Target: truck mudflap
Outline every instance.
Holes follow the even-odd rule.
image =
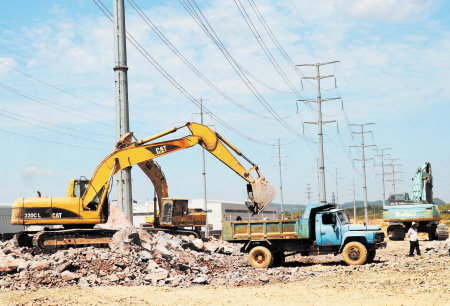
[[[375,246],[376,249],[382,248],[386,248],[387,246],[387,242],[383,242],[379,243],[376,243]]]

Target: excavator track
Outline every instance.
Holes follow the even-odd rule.
[[[438,240],[446,240],[449,236],[448,226],[444,224],[438,224],[436,229],[437,239]]]
[[[85,247],[89,246],[100,247],[108,247],[112,236],[119,230],[105,229],[68,229],[70,230],[47,231],[37,232],[32,239],[32,246],[37,249],[45,251],[50,251],[56,249],[75,247]]]
[[[13,243],[15,247],[33,247],[33,235],[34,235],[38,232],[23,231],[14,235],[13,239]]]

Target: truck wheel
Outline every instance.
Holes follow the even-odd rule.
[[[373,250],[368,253],[367,258],[365,264],[371,263],[374,259],[376,255],[376,249],[374,248]]]
[[[343,250],[343,257],[345,262],[349,265],[361,265],[365,262],[366,262],[368,256],[366,247],[362,244],[358,242],[350,242],[345,245],[345,246]]]
[[[270,250],[265,247],[260,246],[256,246],[258,247],[255,247],[249,252],[248,259],[250,265],[255,268],[268,268],[272,266],[274,259],[274,258]]]

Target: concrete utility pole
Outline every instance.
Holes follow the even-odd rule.
[[[383,154],[385,150],[389,150],[392,148],[387,148],[383,149],[375,149],[373,150],[381,151],[381,154],[375,156],[380,156],[381,158],[381,164],[378,166],[381,166],[382,170],[382,175],[381,173],[382,178],[383,196],[383,206],[385,206],[386,205],[385,200],[385,174],[384,167],[388,165],[385,165],[384,162],[384,156],[386,156],[389,154]]]
[[[281,153],[280,139],[278,139],[278,156],[279,164],[280,180],[280,188],[281,206],[281,219],[284,219],[283,200],[282,187],[282,174],[281,167],[282,169],[281,158],[282,158]],[[283,157],[285,157],[284,155]]]
[[[313,189],[309,186],[312,185],[308,183],[307,185],[308,185],[307,189],[308,199],[308,205],[311,204],[311,189]]]
[[[338,178],[339,180],[338,176],[337,167],[336,169],[336,178],[335,176],[336,182],[336,205],[338,208]]]
[[[207,199],[206,190],[206,176],[205,159],[204,148],[202,148],[203,171],[204,194],[204,209],[206,212],[206,219],[205,234],[205,238],[207,238],[208,240],[209,234],[208,215]],[[203,126],[203,110],[202,103],[203,99],[200,99],[201,113],[200,111],[201,119],[201,123]]]
[[[354,224],[358,223],[357,222],[356,213],[356,204],[355,195],[356,193],[354,180],[353,179],[352,189],[349,189],[353,191],[353,200],[354,216]]]
[[[209,236],[208,214],[207,196],[206,191],[206,174],[205,159],[204,148],[202,148],[203,171],[202,175],[203,175],[204,195],[204,210],[206,213],[206,218],[205,223],[206,221],[205,232],[205,238],[208,238]],[[200,98],[200,113],[193,113],[195,114],[199,114],[201,117],[201,122],[202,126],[204,124],[203,119],[203,113],[204,115],[203,108],[203,100],[205,99]]]
[[[319,160],[320,159],[316,158],[317,175],[318,191],[318,200],[320,204],[321,195],[320,197],[320,179],[319,174],[320,176],[319,171]]]
[[[355,159],[362,162],[363,178],[364,187],[363,185],[364,195],[364,207],[365,219],[365,223],[368,224],[368,212],[367,197],[366,176],[365,165],[365,161],[372,159],[373,158],[367,159],[365,159],[365,147],[375,146],[373,145],[364,145],[364,134],[372,131],[368,131],[364,132],[363,129],[364,126],[373,124],[375,123],[368,123],[364,124],[349,124],[351,125],[360,126],[361,128],[361,132],[352,132],[356,134],[361,134],[361,145],[359,146],[351,146],[354,147],[358,147],[362,148],[362,158],[361,160]]]
[[[403,173],[401,171],[397,171],[397,173],[394,168],[396,167],[394,166],[400,166],[400,164],[394,164],[394,160],[397,160],[401,158],[396,158],[392,159],[387,159],[391,161],[391,164],[385,165],[387,166],[391,166],[392,168],[391,175],[392,179],[386,181],[391,181],[392,183],[392,193],[395,193],[395,181],[400,181],[402,180],[395,179],[395,174],[399,173]]]
[[[129,120],[128,93],[127,66],[125,17],[124,0],[114,0],[114,42],[115,64],[114,68],[115,74],[115,88],[116,110],[116,141],[118,142],[122,136],[129,132]],[[133,223],[132,197],[131,174],[131,166],[122,170],[117,173],[117,192],[118,190],[117,204],[119,209],[124,212],[130,223]]]
[[[325,78],[334,77],[334,75],[320,76],[320,66],[331,64],[339,62],[340,61],[335,61],[331,62],[312,64],[308,64],[296,65],[299,66],[315,66],[317,73],[316,77],[302,77],[302,79],[315,79],[317,82],[317,99],[303,99],[297,101],[310,102],[316,102],[318,106],[318,122],[304,122],[310,124],[318,124],[319,152],[319,159],[320,165],[319,169],[320,179],[320,203],[326,203],[325,173],[324,161],[323,142],[323,135],[322,128],[323,124],[330,123],[336,121],[322,121],[322,107],[321,105],[323,101],[341,99],[340,97],[336,98],[332,98],[322,99],[321,96],[320,84],[320,80]]]

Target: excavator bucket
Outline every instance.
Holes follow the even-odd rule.
[[[275,198],[276,192],[275,187],[271,184],[266,181],[264,177],[259,177],[252,183],[247,185],[247,190],[249,195],[249,199],[246,203],[248,209],[253,212],[253,216],[254,215],[258,214],[263,211],[268,204]]]

